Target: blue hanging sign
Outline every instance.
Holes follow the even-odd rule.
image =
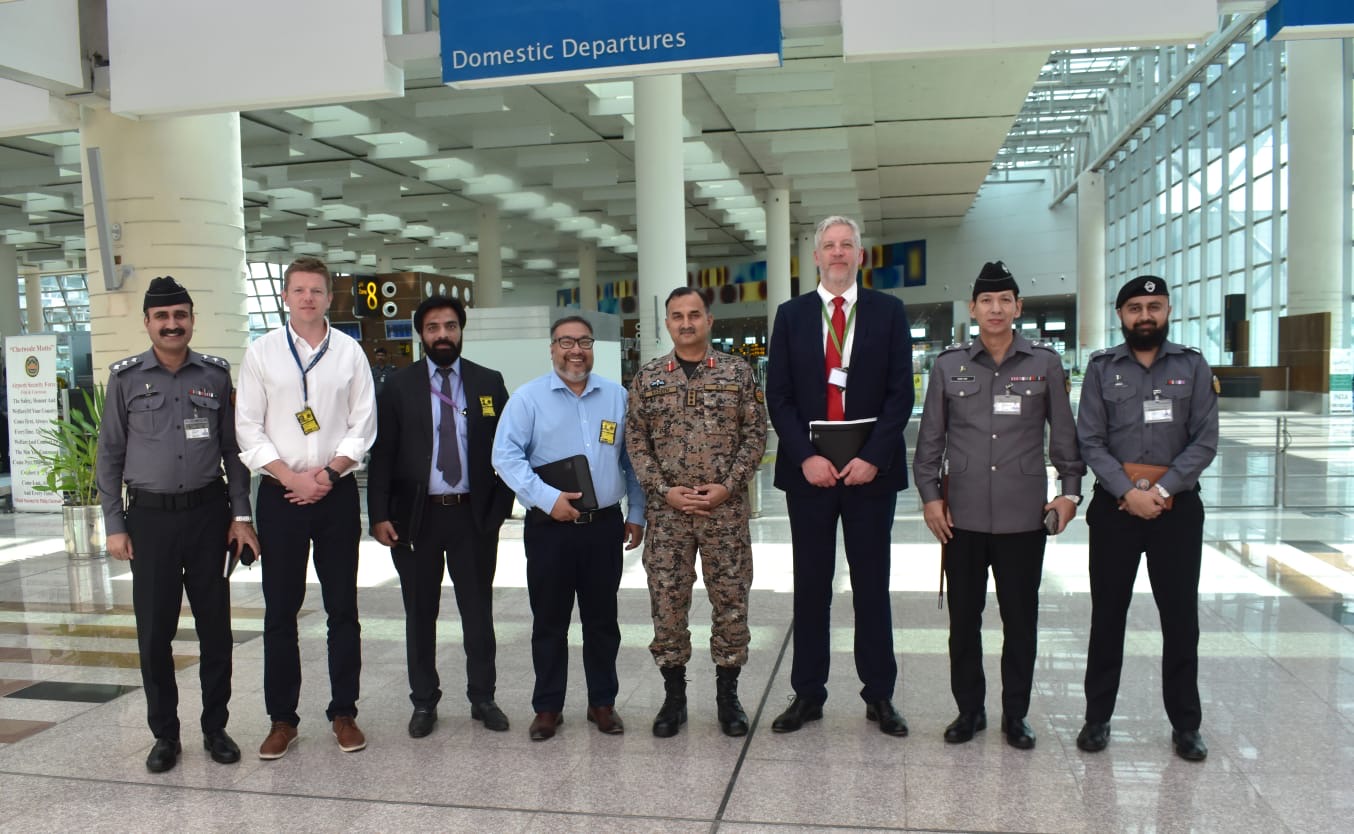
[[[474,88],[742,68],[779,66],[781,59],[780,0],[685,0],[679,3],[645,3],[632,0],[509,0],[496,3],[442,3],[440,21],[443,81],[456,88]]]
[[[1343,38],[1354,37],[1354,4],[1347,0],[1279,0],[1266,13],[1266,39],[1285,40],[1323,38]]]

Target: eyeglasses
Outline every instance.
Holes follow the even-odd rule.
[[[551,341],[563,350],[572,350],[576,346],[586,350],[591,350],[595,343],[595,339],[590,337],[577,338],[569,337],[557,337]]]

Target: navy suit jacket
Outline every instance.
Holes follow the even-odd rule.
[[[850,488],[870,492],[899,491],[908,487],[904,430],[913,410],[914,396],[910,329],[903,302],[895,296],[859,287],[845,403],[845,420],[878,418],[871,435],[858,456],[880,470],[872,483]],[[803,461],[817,453],[809,439],[809,421],[826,419],[827,389],[823,332],[823,304],[816,290],[783,303],[778,309],[769,348],[766,390],[768,411],[779,440],[774,485],[787,492],[806,493],[821,489],[808,483],[802,474]]]

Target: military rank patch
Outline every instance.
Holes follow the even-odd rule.
[[[756,388],[754,392],[754,397],[756,401],[760,404],[764,404],[765,400],[765,396],[763,391],[759,388]]]
[[[492,395],[478,397],[483,417],[494,417],[496,414]]]
[[[599,439],[601,443],[614,446],[616,442],[617,426],[617,422],[606,420],[602,420],[601,425]]]

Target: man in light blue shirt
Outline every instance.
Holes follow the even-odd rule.
[[[550,350],[554,371],[522,385],[507,402],[496,433],[492,457],[495,470],[529,510],[524,531],[528,589],[533,615],[532,653],[536,680],[533,695],[534,718],[528,734],[534,742],[552,738],[561,722],[567,682],[568,632],[576,596],[583,633],[583,660],[588,692],[587,719],[608,735],[623,733],[623,722],[613,707],[618,690],[616,662],[620,641],[616,598],[622,571],[622,542],[630,550],[642,543],[644,498],[625,451],[626,390],[617,383],[591,375],[594,340],[590,324],[580,316],[567,316],[552,325]],[[582,496],[550,486],[533,470],[578,454],[586,457],[599,509],[581,511],[571,504]],[[628,513],[623,515],[619,504],[624,496]]]

